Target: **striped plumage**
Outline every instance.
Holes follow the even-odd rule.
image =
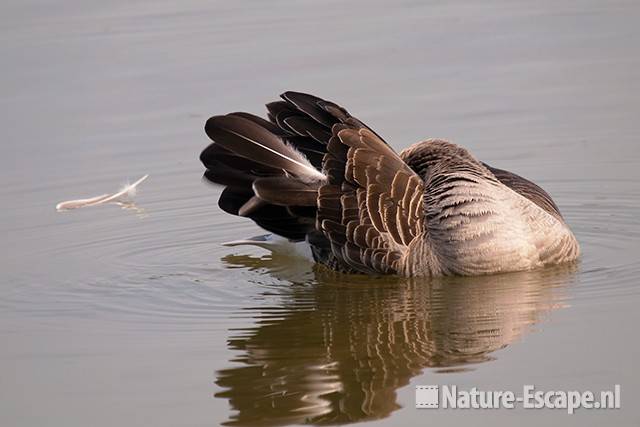
[[[575,260],[579,254],[578,243],[549,195],[538,186],[519,176],[481,163],[462,147],[442,140],[429,140],[418,143],[397,154],[373,131],[338,105],[307,94],[286,91],[281,100],[267,105],[270,121],[247,113],[235,113],[209,118],[204,130],[214,142],[203,151],[200,158],[206,167],[205,178],[226,186],[218,205],[228,213],[252,218],[260,227],[294,241],[308,241],[316,261],[339,271],[410,276],[447,275],[472,275],[523,270]]]

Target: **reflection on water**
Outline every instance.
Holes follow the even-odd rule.
[[[519,387],[533,379],[544,389],[599,390],[622,382],[623,409],[615,411],[584,411],[568,418],[563,411],[437,411],[428,414],[433,424],[505,427],[517,420],[528,427],[544,424],[583,427],[605,419],[615,426],[640,425],[640,372],[638,368],[640,309],[640,144],[640,54],[640,2],[416,1],[316,2],[284,0],[274,7],[273,2],[161,1],[6,0],[2,2],[0,105],[2,119],[0,220],[0,427],[53,425],[104,427],[138,425],[167,426],[305,422],[356,421],[391,415],[376,426],[425,426],[425,413],[414,409],[408,384],[457,383]],[[216,205],[220,190],[201,184],[202,166],[196,157],[209,141],[202,128],[208,116],[238,109],[264,115],[264,105],[285,90],[309,91],[343,104],[400,150],[426,137],[442,137],[458,142],[489,163],[534,180],[553,196],[584,249],[574,286],[573,272],[547,271],[476,280],[421,283],[376,280],[370,285],[349,278],[312,273],[309,265],[283,270],[279,260],[220,258],[234,250],[218,244],[261,233],[250,221],[224,214]],[[141,221],[136,212],[109,205],[59,214],[53,207],[60,200],[117,189],[120,180],[137,171],[152,174],[134,200],[149,214]],[[546,313],[568,300],[573,308],[552,313],[542,332],[518,341]],[[516,340],[506,351],[491,351]],[[473,372],[435,373],[464,368]],[[212,399],[213,390],[226,397]]]
[[[124,201],[122,202],[116,202],[115,204],[123,209],[131,212],[137,215],[138,217],[143,218],[148,216],[148,215],[144,208],[138,206],[132,201]]]
[[[331,424],[384,418],[400,407],[396,402],[396,391],[427,367],[450,371],[472,369],[469,365],[493,360],[492,353],[512,343],[551,309],[561,307],[565,288],[572,279],[575,266],[476,278],[445,278],[432,280],[373,278],[339,275],[317,267],[312,282],[298,283],[292,277],[301,278],[302,268],[280,269],[281,260],[228,256],[223,260],[229,265],[244,265],[292,281],[279,307],[256,309],[256,325],[234,333],[227,346],[241,353],[232,362],[240,365],[217,372],[217,384],[224,389],[217,397],[227,398],[236,412],[228,421],[228,425],[277,425],[295,423]]]

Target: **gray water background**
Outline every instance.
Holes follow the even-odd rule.
[[[32,1],[8,1],[0,5],[0,168],[2,179],[0,191],[0,426],[217,425],[221,423],[282,424],[370,421],[371,425],[603,425],[640,425],[640,372],[638,368],[640,160],[640,6],[634,1],[556,1],[378,2]],[[398,150],[427,137],[447,138],[466,147],[484,162],[529,177],[551,193],[583,246],[582,260],[574,267],[480,279],[421,281],[367,280],[326,276],[304,264],[272,259],[260,250],[222,247],[219,243],[261,233],[251,222],[224,214],[216,206],[219,189],[202,183],[198,153],[209,143],[201,128],[210,115],[241,110],[264,115],[263,105],[285,90],[307,91],[342,104],[377,131]],[[569,417],[562,411],[427,411],[414,409],[414,385],[449,384],[493,390],[520,390],[524,383],[550,390],[600,390],[622,385],[622,410],[581,412]],[[53,207],[61,200],[101,194],[148,173],[136,199],[139,211],[106,206],[58,214]]]

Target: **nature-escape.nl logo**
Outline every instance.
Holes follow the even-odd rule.
[[[565,409],[568,414],[573,414],[576,409],[619,409],[621,405],[620,394],[620,384],[615,384],[613,390],[607,390],[596,393],[589,391],[565,391],[561,390],[551,391],[538,390],[534,385],[524,385],[520,394],[508,390],[504,391],[485,391],[474,387],[468,390],[460,389],[455,385],[422,385],[416,386],[416,408],[469,409],[512,409],[519,405],[526,409]]]

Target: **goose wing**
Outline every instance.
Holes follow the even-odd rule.
[[[558,207],[547,192],[537,185],[530,181],[518,175],[508,171],[492,167],[486,164],[484,164],[502,184],[510,188],[517,193],[528,199],[553,216],[562,221],[563,219]]]
[[[318,197],[317,226],[330,241],[331,251],[343,268],[362,272],[390,274],[399,273],[405,256],[413,240],[421,234],[423,221],[423,181],[378,135],[355,120],[348,119],[332,127],[332,133],[323,162],[323,172],[327,177],[326,183],[319,188]]]

